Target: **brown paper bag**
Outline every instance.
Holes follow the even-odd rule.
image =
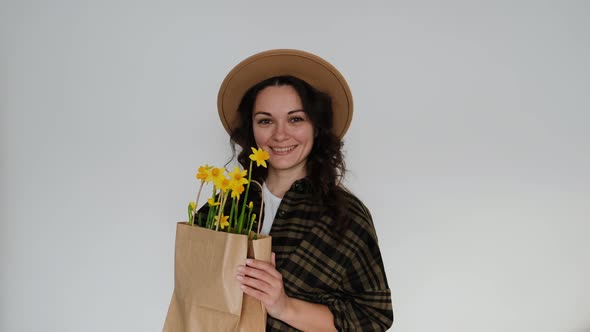
[[[257,240],[250,240],[244,235],[226,233],[189,225],[185,222],[179,222],[177,226],[175,249],[175,277],[174,290],[163,330],[165,332],[232,332],[236,331],[251,332],[265,331],[266,322],[266,312],[261,302],[243,293],[236,278],[238,265],[244,265],[247,257],[271,262],[271,237],[261,237]]]

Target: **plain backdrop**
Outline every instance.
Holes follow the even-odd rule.
[[[84,0],[0,0],[0,127],[1,131],[0,332],[43,331],[161,331],[172,293],[175,223],[186,219],[186,204],[195,197],[197,167],[205,163],[223,165],[231,156],[228,138],[219,121],[216,106],[217,91],[226,73],[244,57],[272,48],[298,48],[317,54],[332,62],[349,81],[355,100],[354,119],[345,140],[349,187],[372,211],[393,297],[395,316],[393,331],[408,332],[440,331],[589,332],[590,328],[590,1],[579,1],[282,1]]]

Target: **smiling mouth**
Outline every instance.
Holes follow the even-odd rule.
[[[297,147],[294,144],[293,146],[285,147],[271,147],[271,150],[276,153],[287,153],[291,151]]]

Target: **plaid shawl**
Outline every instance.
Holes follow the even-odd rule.
[[[294,183],[281,202],[271,229],[270,234],[273,238],[273,250],[276,254],[277,270],[282,273],[286,295],[306,301],[327,305],[333,314],[336,328],[340,331],[385,331],[393,324],[392,302],[375,230],[370,213],[361,201],[350,193],[345,193],[347,203],[345,216],[350,219],[346,230],[335,232],[335,222],[318,202],[311,198],[309,191],[311,185],[306,178]],[[269,316],[266,331],[299,331],[289,325]]]

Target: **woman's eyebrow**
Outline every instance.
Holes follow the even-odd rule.
[[[294,110],[288,112],[289,115],[295,113],[300,112],[304,112],[303,109],[298,109]]]
[[[261,115],[271,116],[273,115],[268,112],[260,111],[255,111],[254,114],[254,116]],[[297,109],[295,110],[289,111],[287,114],[289,115],[300,112],[304,112],[303,109]]]

